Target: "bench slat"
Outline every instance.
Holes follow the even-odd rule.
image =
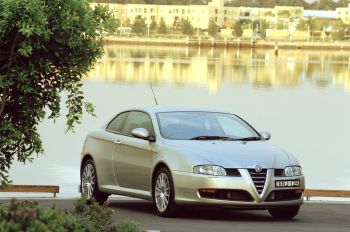
[[[4,189],[0,189],[0,192],[15,192],[32,193],[32,192],[39,193],[53,193],[55,197],[58,192],[59,194],[59,186],[40,185],[10,185]]]
[[[350,197],[350,191],[344,190],[322,190],[310,189],[306,189],[304,193],[305,197],[343,197],[345,198]]]

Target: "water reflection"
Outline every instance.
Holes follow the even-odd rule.
[[[270,89],[276,86],[289,87],[295,87],[300,85],[304,82],[309,82],[318,87],[325,87],[329,85],[339,85],[350,91],[350,53],[343,52],[290,50],[281,50],[277,58],[273,50],[221,48],[200,48],[145,46],[105,46],[106,54],[86,78],[91,79],[133,83],[138,82],[148,82],[161,83],[168,82],[180,85],[203,85],[208,87],[211,92],[217,92],[224,82],[229,82],[235,84],[248,84],[254,87]]]

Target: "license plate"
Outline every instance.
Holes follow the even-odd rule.
[[[298,180],[285,180],[281,181],[275,181],[275,185],[277,188],[292,187],[300,187],[300,181]]]

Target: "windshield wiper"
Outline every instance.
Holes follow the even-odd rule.
[[[254,141],[261,140],[261,138],[259,137],[246,137],[244,138],[240,138],[235,140],[242,141]]]
[[[203,135],[201,136],[197,136],[190,139],[191,140],[224,140],[229,138],[230,137],[220,136],[211,136]]]

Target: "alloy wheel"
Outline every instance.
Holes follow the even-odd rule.
[[[170,185],[168,177],[165,173],[164,174],[163,172],[159,174],[156,181],[155,190],[155,199],[156,205],[159,211],[162,212],[166,211],[167,207],[168,208],[170,197]]]
[[[95,177],[96,177],[94,168],[92,164],[90,163],[89,163],[84,167],[82,175],[82,192],[88,199],[92,198],[94,192],[95,186],[96,180],[95,182]]]

